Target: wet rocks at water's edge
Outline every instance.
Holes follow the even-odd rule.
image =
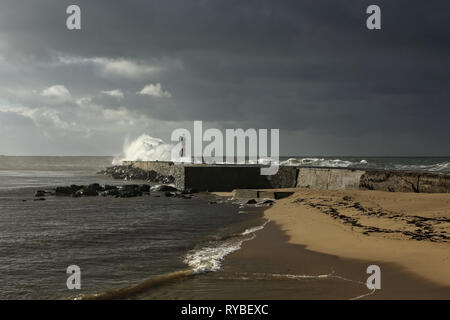
[[[79,197],[94,197],[98,196],[107,197],[124,198],[139,197],[145,195],[150,195],[151,192],[156,192],[160,194],[155,196],[165,195],[167,197],[176,197],[186,199],[191,199],[192,195],[195,191],[190,190],[180,191],[174,187],[167,184],[172,184],[175,180],[173,176],[167,176],[161,175],[154,171],[147,171],[131,166],[112,166],[97,173],[110,176],[113,178],[127,181],[134,180],[138,180],[155,183],[159,185],[139,184],[109,185],[101,185],[97,183],[86,185],[81,185],[59,186],[51,190],[37,190],[35,193],[35,201],[45,200],[47,196],[61,196],[78,198]]]
[[[193,195],[189,192],[181,192],[177,189],[168,185],[159,185],[151,186],[147,184],[129,184],[116,186],[112,185],[101,185],[97,183],[87,185],[81,185],[59,186],[51,190],[37,190],[35,193],[35,201],[44,200],[46,196],[71,197],[77,198],[82,197],[94,197],[98,196],[107,197],[109,196],[117,198],[127,198],[138,197],[148,195],[152,192],[160,193],[168,197],[176,197],[186,199],[191,199]]]
[[[58,196],[84,197],[99,196],[104,196],[102,197],[111,196],[124,198],[141,196],[145,194],[150,194],[150,186],[145,184],[142,185],[134,184],[118,186],[106,185],[101,185],[96,183],[85,186],[81,185],[74,185],[58,187],[55,188],[53,195]]]
[[[174,176],[168,176],[162,175],[153,170],[147,171],[128,165],[130,166],[115,166],[109,167],[97,173],[102,174],[110,176],[115,179],[126,180],[124,181],[135,180],[142,180],[151,182],[155,182],[165,184],[172,184],[175,180]]]

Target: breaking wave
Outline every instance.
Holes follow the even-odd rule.
[[[448,158],[408,158],[372,157],[367,160],[362,158],[352,157],[333,158],[327,157],[295,157],[278,160],[266,157],[255,160],[244,159],[236,161],[239,163],[266,165],[270,164],[284,166],[326,167],[337,168],[381,169],[390,170],[399,170],[416,171],[433,172],[450,173],[450,162]],[[121,155],[114,158],[112,165],[119,165],[124,161],[173,161],[172,154],[173,144],[167,143],[160,139],[151,136],[147,134],[143,134],[131,142],[126,142]],[[228,164],[225,158],[224,161],[214,162],[217,164]],[[175,163],[183,160],[181,159],[175,159]]]
[[[367,160],[362,160],[358,162],[354,162],[346,160],[336,159],[314,158],[291,158],[281,162],[280,165],[283,166],[306,166],[329,167],[347,167],[357,165],[361,165],[368,164]]]
[[[72,298],[75,300],[100,300],[121,299],[133,296],[158,286],[188,278],[202,273],[220,271],[222,262],[226,256],[240,249],[243,242],[254,239],[256,232],[264,228],[269,221],[267,221],[263,224],[252,228],[247,229],[241,233],[234,234],[219,241],[212,241],[206,246],[191,251],[186,254],[184,261],[189,267],[188,269],[167,273],[131,286],[115,289],[98,293],[82,295]]]
[[[133,141],[125,144],[122,154],[114,159],[112,165],[120,165],[124,161],[171,161],[171,153],[173,145],[165,143],[162,139],[152,137],[146,134],[143,134]]]
[[[406,164],[408,165],[397,164],[395,165],[395,169],[399,170],[418,171],[440,172],[450,172],[450,162],[444,162],[440,163],[425,165],[414,165]]]
[[[190,251],[185,257],[184,262],[191,267],[194,273],[202,273],[219,271],[221,268],[222,262],[226,256],[240,249],[244,242],[254,239],[256,232],[263,229],[269,221],[267,221],[262,225],[247,229],[241,233],[224,241],[212,241],[210,244],[199,249]]]

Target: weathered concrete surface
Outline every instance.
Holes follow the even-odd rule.
[[[331,190],[354,189],[358,189],[360,184],[361,177],[365,171],[348,169],[328,168],[299,168],[296,187],[301,187],[315,189]]]
[[[191,189],[199,191],[222,192],[227,192],[237,189],[263,189],[298,188],[325,189],[330,190],[353,189],[380,190],[398,192],[450,193],[450,175],[446,174],[377,170],[364,170],[344,168],[284,167],[280,167],[278,173],[272,176],[261,176],[259,166],[243,165],[216,165],[194,164],[176,164],[168,162],[135,161],[137,162],[124,162],[124,165],[132,165],[147,171],[153,170],[162,175],[175,177],[175,188],[182,190]]]
[[[429,173],[392,171],[382,171],[372,170],[370,171],[366,171],[361,178],[359,189],[377,190],[395,192],[409,192],[432,193],[446,193],[450,192],[450,175]]]

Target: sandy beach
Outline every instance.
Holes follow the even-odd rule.
[[[278,268],[270,267],[271,271],[281,273],[289,263],[294,263],[295,269],[305,271],[305,264],[309,265],[308,273],[319,274],[333,266],[336,273],[354,280],[364,282],[368,276],[365,269],[368,265],[375,264],[380,266],[382,275],[382,289],[364,298],[387,299],[450,299],[450,194],[393,193],[389,192],[348,190],[342,191],[299,189],[283,189],[282,191],[294,191],[293,196],[279,200],[270,208],[265,211],[265,217],[271,221],[270,228],[278,229],[285,234],[286,238],[278,237],[274,241],[287,241],[284,245],[280,243],[277,249]],[[253,252],[258,252],[257,247],[267,247],[268,243],[263,238],[275,231],[263,230],[252,243],[244,244],[243,249],[231,256],[228,260],[241,259]],[[305,252],[322,254],[322,259],[305,259]],[[268,262],[272,253],[266,252],[265,256]],[[296,262],[296,255],[301,261]]]
[[[149,291],[138,297],[146,299],[355,299],[450,299],[450,252],[449,231],[450,194],[418,194],[365,191],[319,191],[304,189],[289,189],[295,192],[292,196],[276,201],[272,207],[264,210],[264,218],[270,221],[263,229],[255,233],[254,239],[242,243],[242,248],[225,258],[221,271],[203,274]],[[381,290],[369,290],[366,286],[366,267],[374,263],[381,268]],[[220,196],[231,197],[232,193],[215,193]]]
[[[361,268],[373,264],[380,265],[382,273],[382,290],[377,291],[371,298],[397,298],[401,299],[418,298],[449,299],[450,293],[450,194],[397,193],[373,191],[332,191],[299,189],[290,197],[277,201],[274,206],[265,211],[266,218],[273,222],[287,235],[288,243],[304,246],[305,249],[361,263]],[[362,270],[345,276],[363,281],[368,277]]]
[[[307,249],[346,258],[357,259],[381,263],[385,262],[397,264],[407,271],[440,285],[450,286],[450,194],[433,194],[397,193],[370,191],[328,191],[298,190],[293,196],[280,200],[265,213],[266,217],[278,224],[289,237],[289,242],[305,245]]]

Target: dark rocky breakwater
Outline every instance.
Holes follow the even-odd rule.
[[[109,167],[97,173],[102,174],[109,176],[113,178],[127,181],[134,180],[140,180],[164,184],[170,184],[175,182],[175,177],[168,175],[163,175],[153,170],[148,171],[135,167],[131,165],[122,165]]]
[[[68,197],[72,197],[76,198],[83,197],[94,197],[98,196],[107,197],[109,196],[117,198],[126,198],[139,197],[156,193],[156,196],[161,196],[161,193],[167,197],[178,197],[186,199],[189,199],[193,197],[192,192],[180,191],[172,186],[164,185],[159,185],[151,186],[147,184],[130,184],[117,186],[111,185],[101,185],[97,183],[86,185],[87,186],[81,185],[59,186],[53,189],[36,191],[35,195],[36,201],[41,201],[45,200],[47,196]]]

